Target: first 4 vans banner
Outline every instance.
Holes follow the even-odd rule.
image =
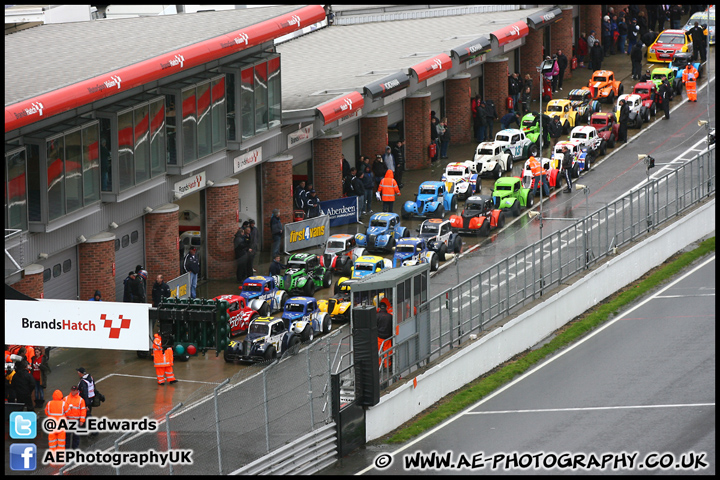
[[[10,344],[57,346],[75,348],[88,348],[122,350],[147,350],[150,336],[149,313],[150,304],[56,300],[42,299],[36,302],[15,300],[5,300],[5,343]]]

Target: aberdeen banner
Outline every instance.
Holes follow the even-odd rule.
[[[148,350],[150,336],[149,313],[150,304],[57,300],[41,299],[36,302],[17,300],[5,300],[5,340],[8,344],[53,346],[75,348],[87,348],[121,350]]]
[[[332,227],[359,222],[359,211],[357,203],[358,197],[352,196],[348,197],[341,198],[334,200],[324,201],[320,203],[320,207],[323,214],[328,215],[330,218],[329,226]]]
[[[290,223],[284,225],[284,238],[285,252],[289,252],[302,249],[324,244],[327,240],[329,236],[330,218],[327,214],[321,216]],[[321,211],[323,205],[321,201]]]

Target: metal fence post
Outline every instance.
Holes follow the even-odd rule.
[[[314,428],[314,414],[313,410],[312,387],[312,374],[310,358],[310,348],[306,349],[308,383],[308,398],[310,410],[310,421],[311,425],[310,426],[312,431]]]
[[[119,443],[126,437],[136,432],[127,432],[122,435],[122,436],[115,440],[114,445],[114,453],[118,452]],[[116,468],[115,466],[116,475],[120,475],[120,468],[118,465]]]
[[[267,368],[262,370],[263,388],[263,397],[265,416],[265,424],[266,446],[266,453],[270,453],[269,444],[269,410],[268,405],[267,382]]]
[[[214,400],[216,427],[217,448],[218,454],[218,458],[219,474],[222,475],[223,474],[222,463],[221,446],[220,439],[220,424],[218,404],[218,390],[225,385],[231,380],[228,378],[220,384],[213,390]]]
[[[171,449],[171,438],[170,423],[169,416],[173,413],[181,407],[182,407],[183,403],[181,402],[170,410],[165,416],[166,424],[166,432],[167,438],[168,454]],[[173,467],[171,462],[169,465],[169,471],[170,475],[173,475]]]

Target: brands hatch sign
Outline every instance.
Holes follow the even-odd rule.
[[[144,304],[109,302],[96,302],[42,299],[37,301],[5,300],[5,342],[9,344],[32,345],[47,345],[74,348],[88,348],[122,350],[144,350],[148,348],[150,335],[149,312],[150,304]]]

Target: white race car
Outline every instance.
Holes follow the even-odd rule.
[[[479,193],[481,185],[477,181],[478,176],[475,170],[475,163],[471,161],[449,163],[441,180],[446,183],[446,187],[449,193],[457,194],[459,200],[462,200],[476,193]]]
[[[594,126],[579,126],[572,129],[570,136],[570,141],[577,141],[578,146],[583,147],[587,147],[588,153],[594,158],[600,155],[604,155],[606,151],[606,142],[598,133]]]
[[[502,145],[497,142],[482,142],[477,147],[474,159],[474,170],[481,176],[490,176],[495,179],[499,179],[503,172],[511,172],[514,160],[513,155],[506,150],[504,150]]]
[[[617,103],[613,110],[617,120],[619,123],[620,109],[620,101],[625,100],[629,107],[630,113],[629,115],[628,126],[635,128],[641,128],[644,121],[649,123],[651,115],[650,109],[642,104],[642,97],[637,94],[624,94],[618,97]]]
[[[519,129],[505,129],[498,132],[495,137],[495,143],[501,146],[502,150],[508,152],[513,155],[513,160],[516,161],[523,159],[527,159],[532,156],[536,156],[540,153],[538,146],[526,136],[525,132]]]

